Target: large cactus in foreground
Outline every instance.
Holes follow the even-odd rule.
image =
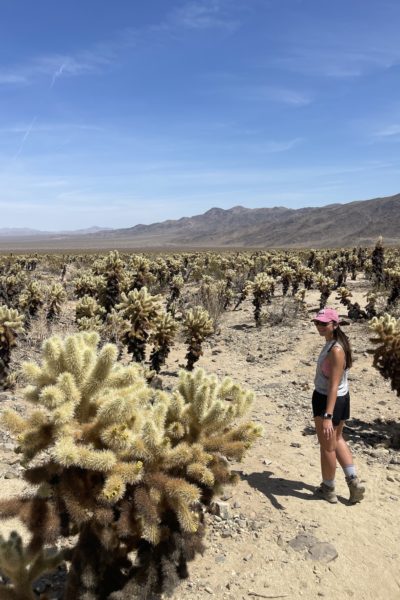
[[[249,410],[253,395],[227,379],[221,382],[199,370],[193,373],[181,372],[177,389],[170,394],[152,389],[146,384],[139,365],[123,366],[116,361],[117,348],[110,344],[98,349],[99,337],[96,333],[81,333],[62,339],[55,336],[44,343],[42,364],[28,363],[23,368],[31,384],[25,389],[25,398],[35,406],[27,417],[10,410],[3,415],[3,422],[17,437],[25,470],[24,479],[38,487],[35,495],[0,501],[0,517],[5,518],[19,517],[32,534],[30,548],[45,552],[46,545],[53,545],[63,536],[75,535],[70,542],[68,579],[64,599],[90,598],[100,600],[126,598],[144,598],[170,590],[180,578],[187,576],[187,564],[201,548],[204,529],[202,505],[208,506],[213,496],[223,485],[236,482],[237,478],[230,470],[228,459],[240,460],[262,430],[254,424],[236,422]],[[11,582],[7,587],[7,593],[12,591]]]
[[[16,341],[18,334],[23,332],[23,327],[24,317],[15,309],[11,309],[4,306],[0,306],[0,389],[7,389],[8,385],[9,369],[11,358],[11,349],[16,346]]]
[[[377,346],[372,352],[374,357],[374,365],[385,379],[389,379],[393,390],[400,396],[400,319],[396,319],[388,314],[382,316],[373,318],[369,324],[370,328],[378,337],[372,338],[371,342]]]

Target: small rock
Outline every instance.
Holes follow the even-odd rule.
[[[301,551],[309,548],[317,543],[318,543],[318,539],[314,536],[310,534],[306,533],[300,533],[294,538],[288,542],[289,546],[296,551]]]
[[[305,556],[311,560],[315,560],[327,563],[330,562],[338,557],[337,551],[333,545],[327,542],[317,542],[308,549],[308,555]]]
[[[250,354],[248,354],[246,358],[246,362],[251,363],[255,363],[256,361],[256,357],[254,355]]]
[[[13,479],[17,478],[17,476],[15,472],[11,471],[6,471],[4,474],[4,479]]]
[[[297,442],[291,442],[290,446],[296,448],[300,448],[301,446],[301,444]]]
[[[212,503],[211,508],[212,512],[216,515],[220,517],[224,520],[228,520],[231,516],[229,503],[222,501],[219,500]]]
[[[204,588],[207,593],[211,595],[213,595],[213,591],[210,587],[206,587]]]

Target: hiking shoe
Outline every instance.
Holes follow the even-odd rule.
[[[337,497],[335,492],[335,488],[333,488],[327,485],[323,482],[322,482],[319,487],[315,489],[314,494],[319,497],[323,499],[324,499],[330,503],[337,503]]]
[[[365,488],[360,482],[356,475],[352,477],[346,477],[346,481],[350,491],[350,495],[349,500],[350,504],[354,504],[361,501],[364,497],[365,492]]]

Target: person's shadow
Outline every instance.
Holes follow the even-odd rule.
[[[277,496],[281,496],[286,497],[291,496],[305,500],[320,500],[314,494],[315,487],[302,481],[290,480],[278,477],[272,477],[273,473],[269,470],[264,472],[254,472],[249,474],[239,473],[242,479],[247,481],[251,487],[260,491],[265,495],[276,509],[283,510],[286,508],[278,501]]]

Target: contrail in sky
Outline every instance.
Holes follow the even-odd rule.
[[[67,64],[65,61],[64,63],[62,63],[60,67],[54,72],[51,84],[50,85],[50,89],[53,87],[58,77],[59,78],[61,76]]]
[[[35,116],[26,130],[21,141],[19,148],[17,152],[14,157],[15,160],[19,155],[20,155],[27,140],[32,130],[37,118],[37,116]]]

